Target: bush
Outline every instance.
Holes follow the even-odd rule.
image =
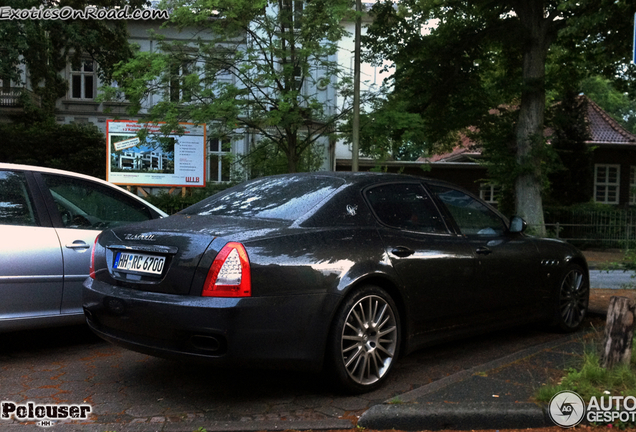
[[[206,198],[233,186],[238,183],[210,183],[203,188],[193,188],[189,190],[192,191],[184,197],[181,194],[181,190],[179,189],[178,193],[169,194],[167,191],[154,195],[150,195],[144,198],[152,204],[158,207],[170,215],[182,210],[189,206],[194,204]]]
[[[28,124],[18,123],[0,124],[0,136],[2,136],[2,145],[0,149],[0,161],[4,162],[34,165],[68,170],[101,178],[105,178],[106,170],[106,139],[104,134],[95,126],[91,124],[75,124],[63,125],[49,122]]]

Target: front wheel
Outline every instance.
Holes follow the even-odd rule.
[[[380,386],[386,379],[397,357],[400,340],[400,321],[397,308],[391,297],[383,290],[374,286],[366,286],[356,291],[341,305],[336,314],[328,343],[328,364],[340,387],[350,393],[360,393],[370,391]]]
[[[574,331],[579,328],[585,317],[587,312],[589,300],[589,279],[588,274],[581,266],[573,264],[568,266],[560,283],[556,306],[557,308],[555,320],[558,328],[563,331],[569,332]]]

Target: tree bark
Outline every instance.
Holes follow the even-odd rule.
[[[636,306],[632,300],[626,297],[611,296],[609,305],[605,330],[600,363],[603,368],[611,368],[618,364],[629,364],[631,359],[634,319],[634,315]]]
[[[523,87],[516,133],[516,155],[518,163],[523,170],[515,182],[515,205],[517,214],[525,219],[537,235],[545,236],[545,229],[541,193],[542,185],[541,158],[539,152],[543,143],[545,100],[545,67],[547,54],[550,43],[549,31],[551,22],[546,16],[542,0],[522,1],[517,3],[516,12],[526,32],[526,36],[523,58]]]

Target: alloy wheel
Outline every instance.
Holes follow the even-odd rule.
[[[582,271],[577,268],[570,270],[563,279],[561,286],[560,293],[559,310],[562,322],[569,328],[575,328],[581,323],[585,315],[587,309],[589,290],[585,277]]]
[[[341,342],[341,349],[342,361],[349,376],[356,384],[367,385],[373,384],[382,378],[388,371],[396,353],[398,337],[395,313],[387,301],[378,295],[368,295],[357,301],[349,311],[342,333]]]

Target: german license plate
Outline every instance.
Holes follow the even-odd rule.
[[[163,270],[165,262],[165,257],[125,252],[117,252],[113,266],[115,270],[131,271],[148,274],[160,275]]]

